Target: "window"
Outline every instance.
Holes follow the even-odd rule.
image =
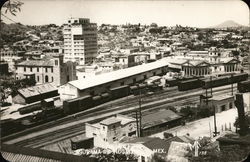
[[[230,109],[233,108],[233,105],[231,101],[229,104],[229,107]]]
[[[45,70],[46,74],[48,71],[48,69],[46,67]]]
[[[156,72],[153,72],[154,77],[156,74]]]
[[[103,130],[105,130],[105,126],[103,126]]]
[[[37,67],[37,72],[39,72],[39,67]]]
[[[39,82],[39,76],[37,76],[37,82]]]
[[[55,65],[58,65],[58,60],[55,60]]]
[[[26,72],[26,67],[24,67],[24,72]]]
[[[51,82],[53,82],[54,81],[52,76],[51,78]]]
[[[46,84],[49,80],[48,81],[48,76],[46,74],[45,79]]]
[[[121,86],[124,85],[124,82],[121,82]]]
[[[222,105],[221,107],[221,111],[225,111],[226,109],[226,105]]]
[[[32,67],[30,67],[30,72],[32,72]]]
[[[144,79],[148,78],[147,77],[147,75],[144,75]]]
[[[53,66],[51,69],[51,73],[53,73]]]

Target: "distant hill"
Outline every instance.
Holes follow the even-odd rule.
[[[229,21],[226,21],[218,25],[211,27],[209,28],[235,28],[246,27],[242,25],[237,23],[232,20],[227,20]]]

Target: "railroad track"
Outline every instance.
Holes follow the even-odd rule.
[[[83,119],[89,118],[92,116],[99,116],[102,114],[112,112],[116,115],[116,111],[120,110],[125,107],[128,107],[121,113],[131,115],[138,106],[135,106],[135,102],[131,104],[129,101],[129,103],[122,106],[118,104],[118,106],[110,107],[110,109],[103,109],[93,114],[89,114],[82,116],[83,117],[76,119],[80,122],[79,123],[54,131],[46,133],[30,138],[16,142],[14,142],[16,145],[30,147],[36,147],[40,148],[49,144],[50,144],[75,136],[79,135],[83,133],[84,133],[85,128],[84,123],[87,121],[80,121]],[[172,95],[170,96],[173,97],[173,94],[169,94],[165,93],[166,94],[160,97],[166,99],[161,101],[156,97],[152,97],[156,99],[157,102],[151,104],[152,100],[147,98],[144,100],[143,98],[142,113],[156,109],[165,108],[168,106],[180,105],[181,104],[196,102],[199,100],[199,95],[204,92],[200,91],[200,92],[195,94],[196,95],[190,95],[182,97],[177,97],[173,99],[168,99],[167,101],[166,96]],[[214,91],[214,94],[222,94],[231,92],[231,88],[222,88],[224,89]],[[95,122],[100,121],[102,118],[95,120]],[[128,102],[124,102],[122,103],[126,103]],[[180,95],[179,93],[177,96]],[[138,103],[137,99],[136,102]],[[198,90],[193,90],[196,91]],[[186,93],[188,92],[183,92]],[[146,101],[148,102],[143,102]]]

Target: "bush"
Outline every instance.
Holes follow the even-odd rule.
[[[167,139],[175,136],[171,133],[164,132],[163,134],[165,139]]]

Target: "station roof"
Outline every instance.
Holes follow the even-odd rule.
[[[46,83],[44,84],[43,84],[31,87],[20,89],[19,88],[18,93],[22,95],[22,96],[26,98],[39,95],[42,94],[44,94],[50,92],[55,91],[58,89],[50,83]]]
[[[161,59],[163,60],[158,60],[154,62],[140,65],[128,68],[110,72],[108,73],[101,74],[90,78],[76,80],[68,82],[68,84],[69,84],[81,90],[82,90],[99,85],[107,83],[121,79],[136,75],[159,68],[164,67],[169,65],[165,59]]]

